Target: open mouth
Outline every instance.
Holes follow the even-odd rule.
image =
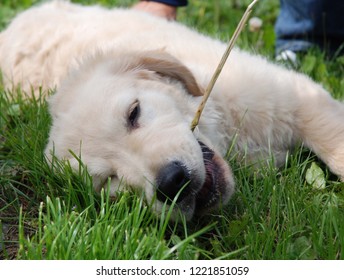
[[[199,217],[203,214],[216,209],[223,204],[226,204],[234,190],[234,183],[232,179],[232,174],[230,168],[222,157],[202,142],[198,141],[202,152],[204,168],[205,168],[205,177],[198,176],[196,172],[189,171],[181,161],[174,161],[169,163],[160,170],[157,179],[157,199],[162,202],[166,202],[170,205],[175,198],[179,208],[190,220],[194,215]]]
[[[196,195],[196,206],[197,210],[201,211],[207,209],[212,208],[218,205],[221,200],[222,192],[225,187],[225,181],[223,172],[222,168],[218,162],[216,154],[208,147],[203,143],[199,141],[200,146],[202,150],[204,163],[206,172],[206,176],[205,181],[203,185]]]

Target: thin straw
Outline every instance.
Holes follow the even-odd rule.
[[[233,48],[235,43],[245,24],[251,12],[253,7],[259,0],[254,0],[247,8],[236,29],[231,39],[230,40],[226,50],[222,57],[220,62],[215,71],[206,89],[202,100],[197,110],[194,118],[191,124],[191,130],[194,131],[194,130],[198,124],[202,113],[207,101],[214,86],[225,64],[230,53]]]

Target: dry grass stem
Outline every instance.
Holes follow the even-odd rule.
[[[194,130],[198,124],[202,113],[207,101],[214,86],[225,64],[230,53],[233,48],[235,43],[247,20],[251,12],[253,7],[259,0],[254,0],[247,8],[236,29],[232,37],[229,42],[225,52],[222,57],[220,62],[215,71],[206,89],[202,100],[197,110],[194,118],[191,124],[191,130],[194,131]]]

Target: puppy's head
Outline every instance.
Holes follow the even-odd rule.
[[[46,151],[48,157],[53,150],[57,158],[69,160],[73,166],[78,169],[78,162],[70,151],[80,156],[93,178],[94,187],[98,190],[107,185],[111,178],[111,191],[114,196],[116,191],[126,187],[142,190],[149,202],[154,200],[155,210],[160,213],[165,202],[169,205],[175,199],[177,207],[173,211],[181,211],[189,220],[195,215],[199,215],[226,203],[233,192],[234,186],[232,175],[229,167],[219,154],[212,149],[208,139],[200,133],[196,136],[190,131],[190,124],[201,98],[202,92],[190,71],[172,56],[162,52],[141,52],[143,53],[98,54],[86,61],[62,83],[56,94],[50,99],[50,107],[53,119],[49,142]],[[211,101],[207,106],[212,108]]]

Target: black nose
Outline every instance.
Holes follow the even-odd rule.
[[[186,185],[190,180],[190,176],[187,170],[183,165],[183,164],[177,161],[173,161],[167,165],[162,168],[159,173],[157,179],[157,199],[163,202],[168,201],[166,202],[170,204],[174,198],[178,195],[177,202],[181,201],[188,193],[188,188]]]

